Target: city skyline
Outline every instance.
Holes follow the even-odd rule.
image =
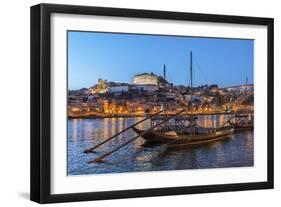
[[[90,87],[97,83],[99,78],[101,78],[109,81],[131,83],[134,75],[142,73],[153,73],[157,75],[162,75],[163,71],[163,65],[165,64],[167,68],[167,80],[176,85],[187,85],[189,82],[189,71],[190,65],[189,52],[193,51],[193,66],[194,70],[193,77],[195,87],[200,85],[211,84],[216,84],[222,87],[245,84],[246,76],[249,84],[253,83],[253,47],[254,41],[250,40],[192,37],[152,35],[127,34],[87,32],[76,32],[72,31],[68,33],[68,81],[69,89],[73,90]]]

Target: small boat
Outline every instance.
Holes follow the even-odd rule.
[[[234,130],[236,131],[253,130],[254,126],[253,118],[252,115],[243,114],[241,115],[237,115],[233,117],[235,121],[231,124],[234,126]]]

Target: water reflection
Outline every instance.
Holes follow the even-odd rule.
[[[87,165],[87,161],[93,159],[97,156],[105,152],[113,149],[122,143],[137,135],[131,130],[127,131],[98,149],[97,153],[84,154],[83,150],[91,146],[95,145],[143,118],[139,117],[137,118],[117,118],[95,119],[73,119],[68,121],[68,175],[107,173],[134,172],[143,171],[171,170],[211,168],[228,167],[234,167],[253,166],[253,131],[238,132],[232,135],[229,139],[209,145],[196,148],[192,148],[175,151],[165,151],[162,146],[152,147],[143,147],[144,141],[141,137],[105,159],[108,162]],[[215,116],[203,116],[198,119],[198,124],[205,127],[213,127],[220,126],[228,120],[229,116],[217,115]],[[145,129],[150,127],[150,121],[148,120],[137,126],[140,128]]]

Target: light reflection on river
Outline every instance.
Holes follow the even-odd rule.
[[[174,151],[167,151],[158,146],[154,147],[143,147],[144,141],[142,138],[137,139],[105,159],[107,162],[91,164],[87,164],[87,161],[91,160],[104,153],[115,148],[137,134],[131,130],[129,130],[99,148],[96,153],[84,154],[82,150],[95,145],[125,128],[144,118],[106,118],[104,119],[74,119],[68,120],[68,175],[96,174],[105,173],[135,172],[146,171],[174,170],[233,167],[253,166],[253,131],[236,132],[227,140],[195,148],[191,148]],[[206,127],[217,127],[223,124],[229,117],[222,115],[216,115],[214,116],[201,116],[198,121],[198,125]],[[150,121],[148,120],[138,125],[138,128],[145,129],[150,127]]]

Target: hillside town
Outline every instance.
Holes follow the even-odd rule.
[[[132,83],[124,83],[112,82],[99,78],[98,83],[89,88],[83,88],[79,90],[68,90],[68,118],[83,118],[122,117],[143,116],[155,113],[160,110],[163,110],[164,101],[165,99],[167,113],[172,114],[185,108],[188,113],[200,114],[223,113],[232,113],[244,111],[253,111],[253,84],[247,84],[219,89],[218,85],[204,85],[190,88],[189,86],[179,85],[174,85],[165,80],[162,76],[158,76],[153,73],[136,74],[133,78]]]

